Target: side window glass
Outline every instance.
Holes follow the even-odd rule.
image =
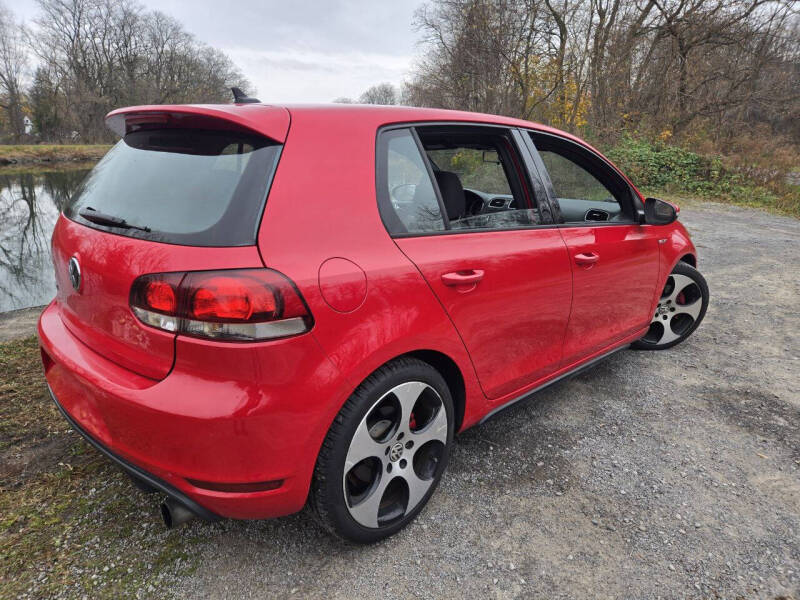
[[[420,140],[431,163],[451,229],[511,229],[541,224],[540,214],[535,200],[520,172],[522,162],[515,154],[514,146],[507,132],[501,129],[435,126],[418,128]]]
[[[389,131],[382,134],[382,141],[385,154],[379,159],[383,161],[384,176],[382,183],[379,178],[380,194],[379,203],[382,219],[391,233],[420,233],[438,231],[445,229],[440,207],[431,180],[416,143],[410,131],[406,129]]]
[[[596,158],[583,153],[579,147],[568,142],[560,142],[534,136],[534,143],[549,175],[559,207],[561,216],[565,223],[602,222],[630,222],[629,217],[621,200],[625,197],[627,186],[622,182],[618,182],[605,171]]]
[[[566,158],[552,151],[545,151],[540,154],[550,176],[557,197],[579,199],[590,201],[616,203],[613,193],[594,176],[582,167]]]

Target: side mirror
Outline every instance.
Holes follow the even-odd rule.
[[[645,199],[645,223],[653,225],[667,225],[673,222],[677,219],[677,211],[673,205],[665,201],[655,198],[649,197]]]

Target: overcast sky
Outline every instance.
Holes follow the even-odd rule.
[[[256,88],[258,97],[264,102],[328,102],[340,96],[356,98],[369,86],[385,81],[398,84],[405,78],[413,62],[418,34],[412,28],[413,13],[422,0],[297,0],[272,1],[242,0],[139,0],[150,9],[156,8],[176,18],[200,40],[226,52]],[[38,14],[35,0],[5,0],[5,4],[28,23]]]

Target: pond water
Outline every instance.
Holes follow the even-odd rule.
[[[0,312],[46,304],[55,296],[55,284],[50,254],[51,235],[60,211],[88,172],[91,165],[81,165],[80,168],[71,167],[45,171],[40,170],[4,172],[0,169]]]

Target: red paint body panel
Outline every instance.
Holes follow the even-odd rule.
[[[86,345],[120,365],[141,375],[154,379],[162,379],[173,368],[175,335],[143,325],[133,314],[128,304],[131,285],[137,276],[148,273],[239,267],[262,267],[260,257],[254,247],[219,248],[185,247],[153,242],[107,233],[75,223],[62,215],[56,224],[52,244],[60,314],[66,326]],[[80,292],[73,290],[68,273],[67,264],[73,255],[80,260],[82,280]]]
[[[456,362],[463,376],[468,395],[478,401],[468,403],[465,421],[476,422],[483,408],[482,395],[468,355],[455,329],[421,275],[386,232],[377,209],[375,186],[375,140],[378,127],[384,123],[386,112],[365,107],[361,119],[342,119],[323,110],[303,109],[293,116],[291,135],[287,140],[266,207],[258,242],[265,264],[290,276],[305,298],[315,318],[313,334],[345,377],[340,395],[332,399],[328,418],[330,422],[356,386],[373,371],[392,358],[416,350],[432,350],[446,355]],[[346,313],[335,310],[323,299],[318,282],[320,266],[333,257],[344,258],[356,264],[367,274],[367,295],[358,310]],[[298,211],[297,198],[304,198],[304,210]],[[309,164],[315,165],[313,177],[309,177]],[[329,144],[319,142],[324,139],[336,144],[334,151]],[[346,203],[348,210],[339,210],[339,203]]]
[[[500,409],[509,404],[534,392],[539,388],[550,382],[568,374],[583,365],[623,347],[640,338],[648,331],[646,327],[621,339],[614,343],[589,353],[579,360],[568,363],[563,363],[561,367],[546,376],[542,377],[520,389],[493,400],[488,406],[487,414]]]
[[[648,326],[652,317],[651,303],[659,272],[659,245],[651,226],[622,225],[618,226],[576,227],[563,227],[559,229],[562,234],[572,261],[573,299],[563,351],[563,364],[570,364]],[[593,254],[597,262],[586,265],[579,265],[574,258],[581,254]]]
[[[198,503],[216,513],[237,518],[261,518],[278,516],[299,510],[305,502],[316,451],[310,448],[329,425],[322,417],[330,397],[338,391],[339,375],[311,335],[258,344],[228,344],[178,337],[175,368],[165,380],[156,383],[120,367],[86,347],[62,324],[59,304],[55,302],[44,311],[39,324],[40,342],[54,363],[45,373],[50,387],[64,409],[94,437],[117,454],[193,497]],[[280,488],[270,492],[234,494],[201,490],[190,485],[185,479],[224,482],[249,482],[285,480]]]
[[[367,296],[367,277],[363,270],[355,263],[346,259],[336,257],[325,260],[320,267],[318,276],[320,291],[327,304],[336,311],[345,313],[354,311],[361,306]]]
[[[557,370],[561,363],[563,338],[570,312],[572,282],[567,251],[557,228],[458,234],[400,239],[396,243],[421,271],[455,325],[470,354],[482,387],[487,397],[493,399],[516,390]],[[485,275],[479,283],[461,288],[444,285],[442,274],[467,270],[483,270]]]
[[[579,142],[576,138],[549,128],[509,118],[451,111],[392,107],[239,105],[134,107],[110,113],[108,122],[124,132],[128,116],[158,112],[219,121],[220,127],[244,128],[285,143],[254,247],[202,248],[164,244],[106,233],[60,218],[52,239],[59,293],[40,319],[39,332],[49,386],[67,413],[103,445],[183,492],[207,509],[227,518],[261,518],[297,512],[305,503],[318,451],[333,419],[353,390],[373,371],[399,355],[421,351],[436,352],[455,363],[464,381],[465,403],[461,430],[476,423],[489,412],[586,361],[643,335],[662,285],[676,261],[695,250],[680,223],[665,226],[561,227],[392,239],[381,222],[376,200],[375,153],[377,131],[386,124],[424,121],[487,123],[553,132]],[[296,337],[257,343],[226,343],[174,335],[141,324],[127,305],[133,279],[147,273],[265,266],[278,270],[293,281],[314,318],[314,329]],[[282,480],[280,488],[265,492],[233,493],[198,489],[186,479],[233,484]],[[483,270],[485,276],[472,288],[444,285],[441,275],[467,269]],[[66,263],[77,254],[85,277],[80,292],[71,290]],[[600,259],[589,269],[575,265],[573,254],[596,253]]]

